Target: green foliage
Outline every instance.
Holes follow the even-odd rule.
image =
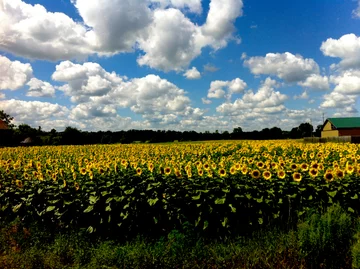
[[[329,209],[324,215],[316,214],[311,214],[304,223],[301,223],[298,227],[298,234],[301,253],[308,263],[308,268],[319,268],[323,264],[327,264],[327,268],[344,268],[346,265],[347,258],[350,254],[350,247],[352,238],[354,233],[353,222],[349,214],[344,211],[340,206],[336,205],[329,208]]]

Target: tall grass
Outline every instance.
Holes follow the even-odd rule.
[[[266,230],[259,231],[251,235],[233,238],[217,239],[202,238],[193,233],[190,225],[180,231],[174,230],[166,236],[155,240],[139,237],[128,242],[122,242],[93,238],[77,231],[53,234],[49,231],[40,229],[36,226],[28,228],[22,227],[20,222],[9,224],[1,228],[0,235],[0,268],[146,268],[287,268],[360,268],[360,229],[352,218],[337,205],[323,214],[314,213],[306,217],[303,222],[299,223],[296,229],[286,231],[271,227]]]

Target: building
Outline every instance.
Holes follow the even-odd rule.
[[[346,118],[328,118],[324,123],[321,132],[321,137],[324,138],[329,137],[350,136],[360,136],[360,117],[350,117]]]
[[[5,130],[9,129],[7,124],[5,123],[7,122],[2,121],[1,119],[0,122],[0,130]]]

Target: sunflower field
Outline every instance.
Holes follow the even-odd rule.
[[[323,211],[334,203],[338,203],[350,213],[356,215],[360,210],[359,192],[360,188],[360,146],[353,144],[307,144],[290,140],[288,141],[236,141],[193,143],[178,143],[163,145],[146,144],[116,145],[62,146],[4,148],[0,148],[0,220],[8,222],[18,219],[25,223],[38,222],[58,228],[81,227],[91,233],[120,233],[127,235],[142,233],[156,234],[170,231],[190,222],[199,232],[218,233],[230,233],[239,232],[270,223],[283,223],[293,219],[296,220],[309,210]]]

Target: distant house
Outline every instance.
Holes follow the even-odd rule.
[[[5,121],[1,120],[0,121],[0,130],[5,130],[9,129],[9,128]]]
[[[323,138],[328,137],[351,136],[360,136],[360,117],[349,117],[347,118],[328,118],[324,123],[322,127],[321,133],[321,137]]]

